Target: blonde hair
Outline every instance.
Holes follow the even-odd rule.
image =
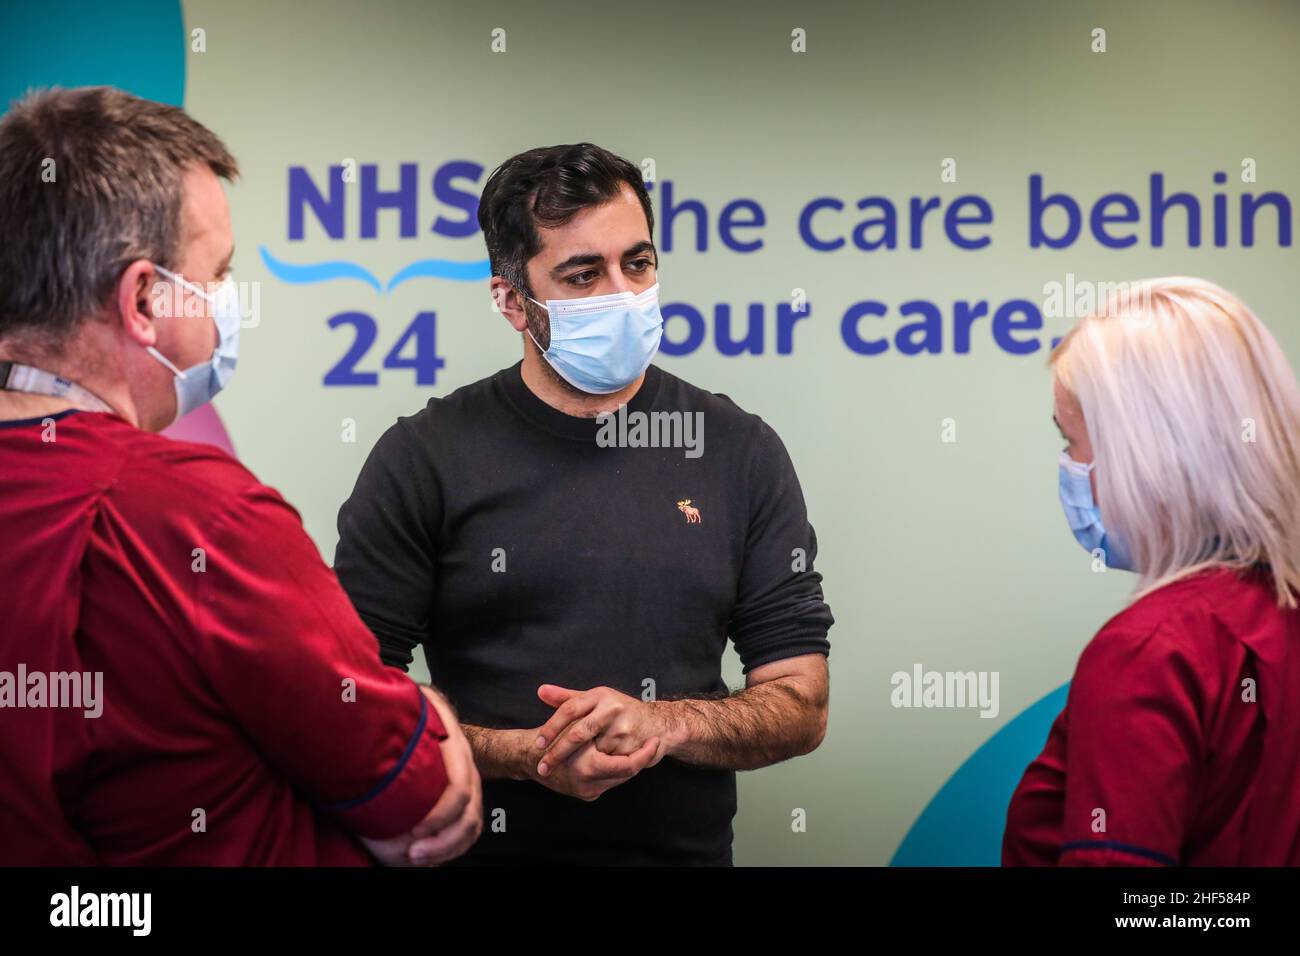
[[[1296,607],[1300,591],[1300,388],[1283,352],[1263,324],[1239,299],[1213,283],[1196,278],[1174,277],[1144,280],[1113,293],[1102,310],[1081,320],[1052,351],[1049,363],[1057,380],[1080,404],[1093,448],[1102,523],[1119,533],[1141,577],[1132,601],[1177,579],[1213,567],[1247,568],[1259,561],[1269,564],[1280,607]]]

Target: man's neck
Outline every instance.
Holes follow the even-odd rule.
[[[578,392],[562,380],[536,349],[526,345],[521,371],[523,381],[533,394],[550,406],[565,414],[582,418],[594,418],[602,412],[616,410],[618,406],[629,402],[640,388],[644,380],[644,373],[626,387],[614,393],[599,395]]]

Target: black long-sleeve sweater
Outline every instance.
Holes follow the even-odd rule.
[[[619,424],[569,416],[544,403],[524,384],[518,363],[403,417],[378,440],[340,514],[335,570],[363,619],[375,633],[384,662],[406,668],[417,644],[423,644],[433,681],[457,707],[462,722],[493,728],[538,728],[553,712],[536,695],[543,682],[579,689],[607,685],[639,698],[726,695],[720,661],[730,637],[746,671],[790,656],[829,652],[827,633],[833,620],[813,564],[817,543],[791,461],[777,434],[757,416],[652,365],[625,411],[634,437],[637,411],[687,414],[703,434],[677,432],[696,447],[607,447]],[[567,797],[529,781],[484,781],[486,825],[469,861],[529,863],[729,863],[736,798],[734,772],[694,768],[668,758],[590,803]]]

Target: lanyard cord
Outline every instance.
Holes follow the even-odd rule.
[[[91,392],[74,382],[38,368],[8,361],[0,361],[0,390],[14,391],[66,399],[86,410],[98,412],[113,412],[112,408]]]

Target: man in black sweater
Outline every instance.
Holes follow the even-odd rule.
[[[587,143],[530,150],[502,164],[485,185],[478,212],[492,264],[491,295],[524,344],[523,361],[402,417],[377,441],[340,516],[335,570],[390,665],[406,668],[423,643],[432,679],[455,705],[484,780],[485,833],[464,860],[481,863],[615,864],[730,864],[736,773],[811,752],[823,738],[827,720],[830,611],[813,564],[817,545],[794,469],[779,436],[759,418],[650,364],[662,334],[651,202],[635,165]],[[746,688],[729,693],[720,671],[728,637],[744,665]]]

